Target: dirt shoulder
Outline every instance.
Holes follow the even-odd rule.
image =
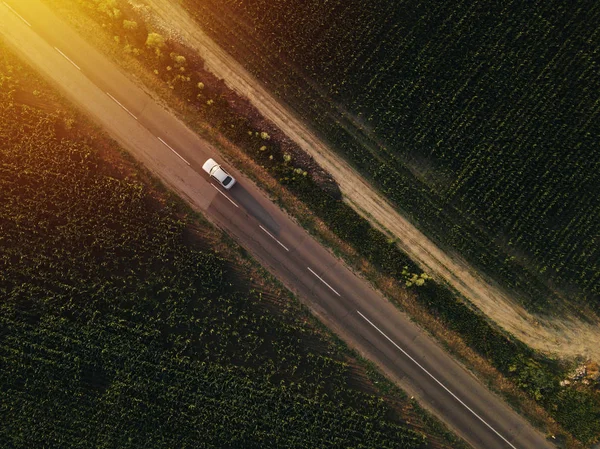
[[[254,106],[316,160],[338,183],[346,201],[374,225],[396,238],[403,250],[430,275],[449,284],[500,326],[534,349],[564,357],[585,356],[600,361],[600,327],[598,322],[584,322],[566,312],[559,317],[537,317],[528,312],[499,287],[484,277],[457,255],[448,253],[438,247],[397,211],[370,185],[352,168],[321,141],[287,108],[262,87],[259,82],[201,30],[196,23],[179,4],[170,0],[131,0],[131,4],[145,4],[151,7],[159,21],[156,25],[168,32],[170,36],[195,49],[205,61],[205,67],[239,94],[249,99]]]

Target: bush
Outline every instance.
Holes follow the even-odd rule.
[[[137,22],[130,20],[123,20],[123,28],[126,30],[133,31],[137,30],[138,26],[137,27]]]
[[[146,46],[152,49],[159,50],[165,47],[165,38],[161,35],[160,34],[153,32],[149,32],[148,35],[146,42]]]

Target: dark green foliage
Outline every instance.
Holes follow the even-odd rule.
[[[572,429],[573,434],[578,436],[581,441],[588,442],[597,441],[600,430],[600,405],[587,391],[574,388],[562,390],[557,396],[554,402],[556,405],[556,410],[554,414],[557,420],[562,423],[567,428]]]
[[[3,51],[0,67],[0,373],[1,446],[15,448],[165,448],[303,448],[324,447],[425,448],[424,436],[401,425],[385,402],[350,386],[353,377],[341,354],[302,319],[296,305],[286,305],[288,313],[276,315],[243,280],[233,279],[228,262],[185,242],[193,240],[172,209],[149,196],[143,184],[124,177],[102,160],[75,129],[66,134],[59,115],[15,104],[11,93],[17,86],[14,76],[24,69]]]
[[[600,6],[593,1],[526,3],[389,1],[381,0],[365,3],[351,0],[274,2],[266,0],[210,0],[186,3],[201,25],[307,120],[339,151],[438,242],[455,247],[471,261],[528,297],[528,306],[541,310],[557,288],[600,309],[600,257],[598,241],[600,217],[600,168],[598,102],[600,79],[594,56],[599,44]]]
[[[407,266],[413,271],[419,271],[418,267],[399,248],[395,243],[388,240],[385,235],[371,226],[369,222],[344,202],[337,201],[315,187],[310,180],[301,180],[286,183],[287,187],[303,201],[310,206],[311,210],[339,237],[353,246],[361,256],[366,258],[383,273],[401,279],[401,274]]]
[[[465,304],[460,302],[447,290],[434,283],[428,282],[419,291],[418,299],[422,302],[451,329],[459,333],[467,344],[488,360],[501,372],[508,377],[513,379],[518,386],[530,394],[535,400],[550,404],[553,400],[552,396],[556,394],[558,390],[559,374],[562,370],[556,363],[537,355],[525,345],[517,340],[511,339],[504,333],[492,326],[484,317],[468,308]]]

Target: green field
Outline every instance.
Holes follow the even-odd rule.
[[[556,295],[585,302],[600,311],[600,152],[597,145],[600,140],[598,48],[600,44],[600,4],[593,2],[498,3],[487,1],[473,3],[458,1],[438,3],[379,0],[367,3],[350,0],[273,2],[264,0],[186,0],[186,6],[209,33],[319,131],[332,147],[354,164],[425,231],[443,245],[456,248],[473,263],[523,294],[525,303],[539,310]]]
[[[461,445],[423,436],[428,430],[410,402],[397,398],[395,405],[378,397],[364,370],[316,327],[289,295],[269,281],[250,281],[257,268],[239,258],[217,231],[200,221],[190,226],[185,210],[127,161],[88,125],[81,125],[36,78],[0,45],[0,341],[0,446],[15,448],[165,448],[312,448],[316,447],[393,448],[440,448]],[[211,247],[220,246],[218,255]]]

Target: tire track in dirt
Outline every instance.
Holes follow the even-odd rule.
[[[147,18],[166,34],[195,49],[205,61],[205,67],[240,95],[249,99],[255,107],[316,160],[338,183],[346,201],[375,226],[396,238],[402,249],[426,272],[438,280],[442,280],[453,287],[491,319],[519,339],[533,348],[563,357],[586,356],[600,361],[600,326],[598,322],[584,322],[566,311],[560,318],[537,317],[528,312],[499,287],[489,280],[484,278],[459,255],[446,252],[438,247],[397,211],[351,167],[324,144],[258,82],[255,78],[201,30],[199,26],[179,4],[170,0],[128,0],[135,5],[146,5]]]

